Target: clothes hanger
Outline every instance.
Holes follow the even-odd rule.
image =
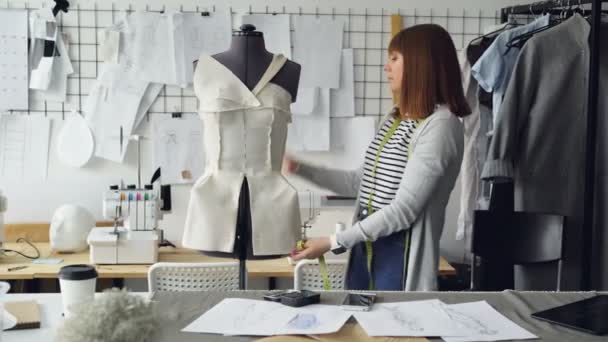
[[[515,37],[510,40],[506,45],[508,49],[505,54],[509,52],[511,48],[517,47],[515,48],[521,49],[526,42],[532,37],[536,34],[547,30],[557,25],[574,14],[572,7],[569,0],[564,7],[563,0],[561,0],[559,6],[563,8],[559,14],[559,17],[555,20],[550,20],[550,23],[547,25],[534,30]],[[535,14],[532,9],[532,5],[530,5],[530,14],[534,16]],[[541,15],[547,15],[548,13],[544,11]]]
[[[509,16],[508,22],[501,28],[496,30],[479,36],[470,41],[469,46],[474,44],[480,40],[486,39],[488,38],[492,38],[505,31],[512,28],[513,27],[521,25],[514,20],[513,21],[513,17]]]

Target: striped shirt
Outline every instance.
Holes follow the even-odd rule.
[[[373,172],[376,156],[381,143],[390,128],[396,120],[393,115],[385,122],[370,144],[365,155],[364,170],[359,192],[360,204],[366,207],[368,206],[370,196],[373,192],[372,206],[375,211],[389,204],[394,198],[399,187],[407,162],[409,143],[412,137],[417,124],[416,120],[408,119],[402,120],[394,133],[385,144],[379,156],[375,176],[374,178]]]

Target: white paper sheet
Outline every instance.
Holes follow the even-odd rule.
[[[302,65],[302,69],[300,83],[301,87],[340,88],[340,66],[343,36],[344,21],[339,18],[333,18],[325,16],[320,18],[316,18],[312,16],[294,16],[294,60]]]
[[[139,105],[136,116],[133,130],[135,131],[139,126],[145,117],[146,114],[162,90],[164,85],[157,83],[149,83]]]
[[[405,302],[385,303],[379,303],[374,305],[371,311],[367,312],[355,312],[354,316],[358,322],[369,336],[401,336],[418,337],[441,336],[461,336],[465,335],[462,328],[456,325],[445,312],[440,309],[443,304],[440,300],[430,300]]]
[[[339,89],[331,89],[331,117],[350,117],[355,116],[355,95],[354,72],[354,58],[352,49],[342,49],[341,61],[340,84]]]
[[[38,39],[55,41],[57,34],[57,27],[55,18],[52,12],[52,7],[44,7],[37,10],[31,12],[29,20],[31,38],[36,38]]]
[[[127,25],[123,26],[124,30],[121,39],[125,43],[120,45],[119,62],[128,72],[133,73],[136,79],[150,82],[172,84],[180,84],[178,78],[176,69],[175,48],[174,42],[175,36],[173,28],[175,20],[181,19],[182,13],[170,13],[134,12],[128,16]]]
[[[0,178],[20,181],[27,180],[45,180],[47,176],[48,157],[50,133],[51,120],[41,116],[19,115],[0,115]]]
[[[292,116],[292,122],[289,126],[288,130],[287,145],[287,150],[291,152],[302,151],[329,151],[330,147],[330,120],[329,116],[330,100],[329,89],[321,89],[319,99],[316,107],[312,114],[304,116]]]
[[[250,15],[244,15],[242,18],[242,24],[251,24],[256,27],[256,31],[263,32],[265,45],[267,50],[275,54],[283,54],[286,58],[291,58],[290,15],[280,14],[275,15],[269,14],[265,15],[261,14],[254,14]]]
[[[67,84],[68,76],[74,72],[72,64],[69,58],[69,54],[66,42],[66,37],[62,34],[58,34],[56,41],[56,45],[59,55],[52,58],[53,60],[49,83],[45,90],[41,90],[33,89],[31,92],[32,99],[36,101],[66,102]],[[34,76],[32,72],[32,80]]]
[[[121,32],[112,28],[108,28],[98,32],[99,50],[99,56],[101,60],[107,63],[118,63],[120,47],[120,38]]]
[[[50,88],[53,75],[53,71],[55,60],[54,56],[43,56],[44,51],[45,41],[54,41],[56,44],[54,49],[58,49],[58,40],[61,39],[57,27],[55,18],[50,8],[42,8],[38,10],[33,11],[29,21],[30,29],[32,35],[29,61],[32,69],[30,75],[29,88],[44,91]]]
[[[49,88],[52,78],[53,66],[55,58],[53,57],[42,57],[39,63],[36,68],[32,70],[31,74],[30,83],[30,89],[45,90]]]
[[[122,163],[129,141],[129,137],[134,129],[135,121],[142,98],[148,86],[148,82],[136,79],[132,73],[126,71],[122,65],[104,64],[98,79],[93,85],[87,98],[83,110],[86,119],[93,132],[95,140],[95,156]]]
[[[331,152],[335,152],[335,163],[346,169],[355,169],[360,167],[363,163],[366,151],[375,134],[376,117],[354,117],[352,118],[335,118],[331,119]]]
[[[292,103],[290,107],[293,115],[310,115],[315,109],[318,99],[319,95],[319,88],[305,88],[299,87],[296,99],[296,102]]]
[[[206,333],[211,333],[229,335],[241,335],[262,336],[300,334],[324,334],[336,332],[341,328],[352,314],[336,306],[320,305],[312,305],[301,308],[294,308],[277,303],[264,301],[246,299],[230,298],[219,303],[182,330],[183,332]]]
[[[179,82],[184,85],[192,83],[193,77],[193,62],[198,60],[200,55],[204,53],[210,55],[228,50],[231,40],[232,28],[231,15],[228,10],[217,10],[219,11],[211,12],[209,16],[201,16],[200,13],[183,13],[182,25],[175,28],[176,36],[175,41],[176,61],[180,64],[177,66]]]
[[[192,183],[198,179],[203,171],[205,158],[203,144],[203,135],[202,122],[196,115],[192,118],[176,118],[166,119],[154,122],[154,153],[157,166],[161,167],[162,181],[163,184],[185,184]]]
[[[6,109],[23,110],[28,109],[28,15],[27,10],[0,9],[0,109]]]
[[[79,114],[73,112],[70,117],[66,119],[57,137],[56,151],[60,161],[67,166],[78,168],[83,167],[93,156],[95,148],[93,135],[85,119]]]
[[[446,312],[455,323],[470,332],[465,337],[441,337],[447,342],[486,341],[514,340],[533,339],[537,337],[508,319],[493,308],[485,301],[450,305],[445,306]]]
[[[140,79],[151,82],[177,85],[185,87],[192,82],[193,70],[193,63],[202,53],[213,54],[229,49],[231,33],[231,14],[226,10],[213,12],[208,16],[202,16],[198,13],[163,13],[136,12],[128,16],[127,24],[122,26],[123,33],[120,40],[119,63],[124,65]]]

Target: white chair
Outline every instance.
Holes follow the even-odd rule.
[[[178,263],[160,262],[152,265],[148,272],[148,288],[150,292],[163,291],[177,292],[184,291],[206,291],[211,290],[230,291],[239,289],[239,262],[202,263]]]
[[[324,290],[323,278],[321,274],[319,263],[315,260],[302,260],[296,264],[294,272],[294,289],[299,290]],[[327,260],[327,270],[329,281],[331,286],[331,290],[340,290],[344,289],[345,276],[347,263],[346,260]]]

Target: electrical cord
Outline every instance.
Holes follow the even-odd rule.
[[[16,250],[6,249],[2,248],[0,251],[2,253],[16,253],[26,258],[31,259],[39,259],[40,257],[40,252],[37,247],[36,247],[29,241],[24,238],[18,238],[16,242],[18,243],[20,242],[24,242],[26,243],[33,248],[36,252],[36,256],[30,256]]]

